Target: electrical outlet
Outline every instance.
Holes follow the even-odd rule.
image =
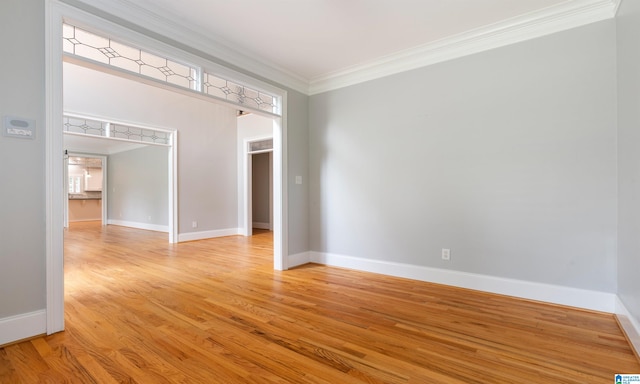
[[[192,228],[197,228],[198,224],[197,221],[193,221],[192,224]]]
[[[450,259],[450,249],[444,249],[443,247],[441,255],[443,261],[444,260],[449,261]]]

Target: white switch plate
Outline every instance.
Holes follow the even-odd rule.
[[[302,184],[302,176],[295,176],[295,184],[300,185]]]

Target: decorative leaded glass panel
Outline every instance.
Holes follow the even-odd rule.
[[[63,121],[63,128],[64,132],[121,139],[126,140],[154,144],[169,145],[171,134],[168,132],[130,126],[88,119],[64,116]]]
[[[206,72],[204,74],[203,91],[204,93],[257,109],[266,111],[277,114],[278,110],[275,97],[256,90],[219,77]]]
[[[166,132],[159,131],[117,124],[111,124],[110,137],[142,142],[158,144],[169,144],[170,134]]]
[[[241,106],[245,106],[279,115],[281,112],[278,104],[279,99],[273,96],[213,74],[204,72],[200,77],[200,67],[186,65],[126,44],[107,38],[68,24],[63,24],[63,48],[64,52],[140,75],[230,101]]]
[[[71,25],[63,24],[63,48],[65,52],[125,70],[136,73],[185,88],[196,90],[198,82],[197,68],[179,63],[142,50],[92,33]]]
[[[96,121],[84,119],[69,117],[64,117],[63,125],[63,129],[65,132],[69,132],[97,136],[105,136],[106,132],[107,123]]]
[[[260,151],[269,150],[273,149],[273,139],[267,139],[265,140],[255,141],[249,143],[249,152],[255,152]]]

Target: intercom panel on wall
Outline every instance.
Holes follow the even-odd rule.
[[[20,138],[25,139],[35,139],[35,127],[36,123],[35,120],[12,116],[4,116],[3,121],[2,135],[6,137]]]

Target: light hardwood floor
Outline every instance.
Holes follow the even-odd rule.
[[[272,234],[262,231],[252,238],[230,237],[170,245],[161,233],[85,223],[73,225],[67,232],[65,250],[66,332],[0,348],[0,383],[434,383],[613,383],[614,373],[640,373],[640,365],[612,315],[545,304],[408,280],[317,265],[308,265],[285,272],[272,271]]]

